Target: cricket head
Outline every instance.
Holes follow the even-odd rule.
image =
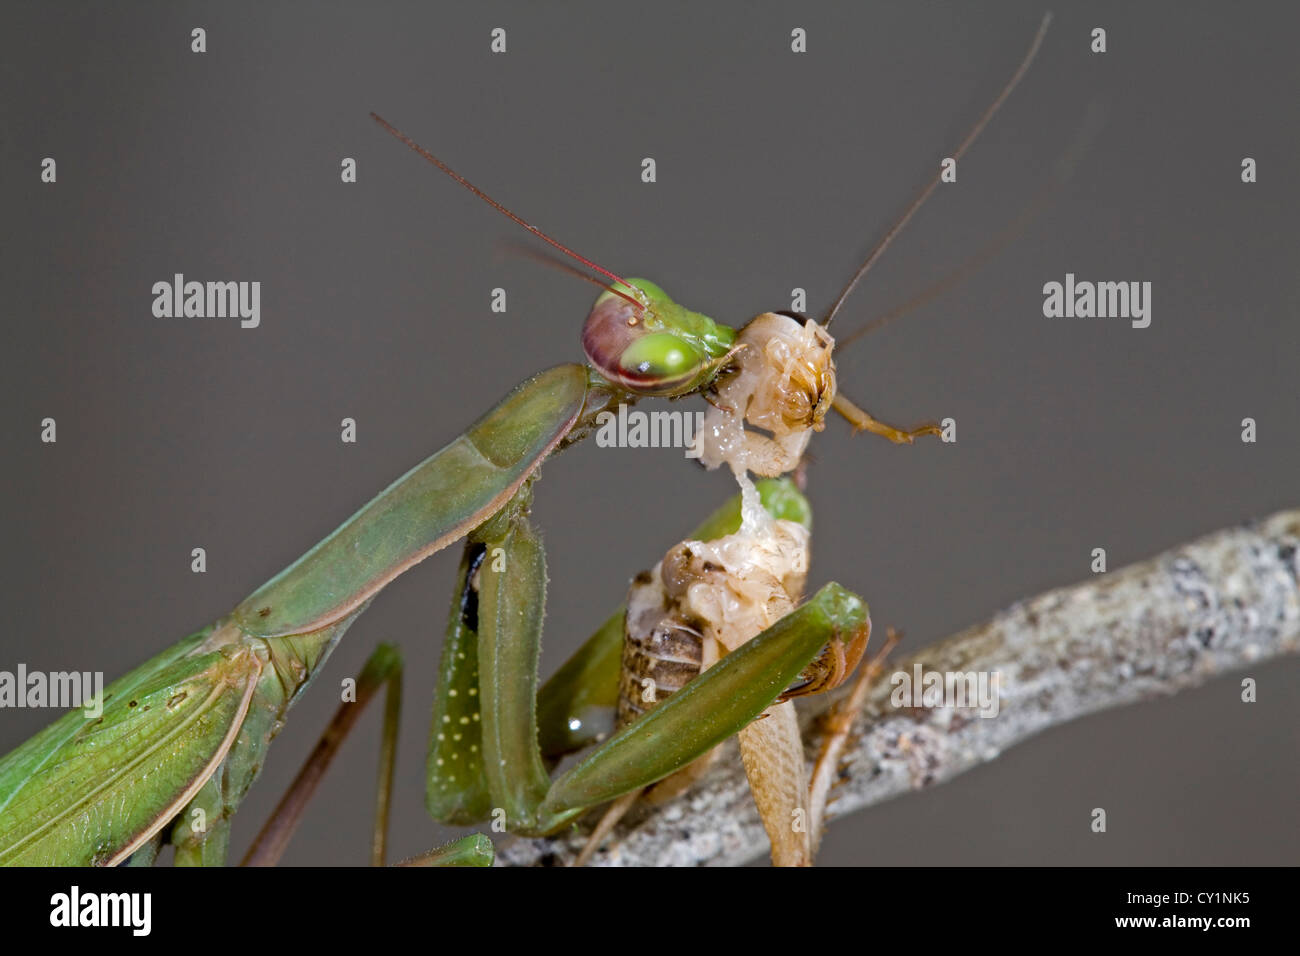
[[[630,279],[625,286],[608,289],[597,298],[584,324],[582,339],[585,356],[602,376],[625,390],[638,395],[676,397],[700,390],[716,377],[733,347],[736,331],[677,304],[656,284],[644,279]]]
[[[737,335],[734,355],[712,389],[711,405],[697,439],[699,460],[711,469],[727,462],[737,472],[744,470],[774,478],[797,468],[813,432],[822,430],[835,397],[836,379],[832,354],[835,343],[823,325],[779,313],[764,313],[751,320]]]
[[[744,346],[736,359],[742,373],[748,369],[755,378],[757,386],[747,404],[746,421],[776,436],[804,430],[821,431],[825,426],[825,418],[833,403],[836,391],[836,373],[832,355],[835,342],[825,327],[812,320],[783,313],[764,313],[754,318],[739,333],[736,344]]]

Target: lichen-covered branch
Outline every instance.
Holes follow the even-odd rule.
[[[874,689],[845,752],[840,783],[832,793],[829,821],[904,792],[943,782],[988,760],[1037,732],[1102,709],[1177,692],[1254,663],[1300,650],[1299,510],[1291,510],[1245,527],[1224,530],[1135,565],[1022,601],[980,625],[886,667],[886,674],[923,672],[999,674],[997,716],[981,717],[976,706],[894,706],[895,685],[883,678]],[[739,759],[722,759],[693,791],[662,806],[634,812],[592,862],[596,865],[737,865],[762,856],[768,847]],[[500,846],[499,861],[506,865],[565,864],[582,848],[583,836],[573,833],[550,839],[522,840]],[[817,723],[810,721],[809,759],[821,744]]]

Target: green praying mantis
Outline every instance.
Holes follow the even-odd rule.
[[[791,827],[786,813],[807,803],[805,778],[772,780],[803,751],[764,763],[790,697],[827,690],[846,680],[861,658],[871,628],[866,602],[836,583],[799,602],[810,518],[808,504],[787,475],[798,468],[809,439],[834,409],[854,426],[903,444],[939,430],[933,424],[906,431],[880,422],[838,393],[828,325],[856,284],[940,181],[933,178],[862,264],[821,323],[788,314],[763,313],[738,331],[683,307],[648,279],[622,279],[566,248],[497,203],[376,115],[383,127],[508,217],[609,280],[586,318],[581,337],[587,364],[560,365],[525,380],[454,440],[401,476],[323,540],[217,620],[107,686],[97,718],[73,710],[0,760],[0,863],[8,865],[147,865],[171,842],[178,865],[221,865],[227,858],[232,818],[261,769],[268,745],[347,629],[393,579],[438,550],[465,540],[443,652],[428,757],[427,807],[438,820],[463,825],[491,819],[520,834],[552,834],[604,803],[625,806],[646,789],[680,776],[737,733],[757,738],[745,757],[756,791],[780,791],[763,812],[778,862],[809,863],[820,828],[818,806],[794,848],[777,851]],[[706,465],[734,470],[743,490],[635,584],[626,608],[618,609],[543,687],[537,672],[546,584],[545,556],[530,519],[531,488],[545,460],[589,435],[605,413],[643,398],[678,398],[699,394],[712,404],[696,452]],[[307,769],[255,843],[245,862],[275,861],[328,754]],[[375,861],[382,861],[396,722],[396,695],[390,690],[381,763]],[[382,644],[357,682],[367,695],[400,679],[400,657]],[[490,864],[491,842],[476,835],[433,853],[423,863]],[[680,687],[663,678],[680,662],[661,649],[684,634],[699,639],[700,654]],[[1027,70],[1049,22],[1045,18],[1022,64],[952,157],[962,155]],[[659,649],[638,659],[660,679],[629,676],[634,618]],[[620,707],[618,731],[605,736],[592,714]],[[556,761],[595,743],[594,749],[553,779]]]

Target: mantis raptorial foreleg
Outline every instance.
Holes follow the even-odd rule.
[[[499,808],[510,828],[530,828],[550,781],[539,749],[536,712],[537,674],[546,584],[545,559],[540,541],[526,517],[530,493],[526,486],[500,514],[470,535],[460,567],[443,653],[431,731],[426,802],[433,816],[450,823],[475,823]]]
[[[809,782],[804,786],[802,739],[796,722],[791,725],[793,706],[789,701],[778,704],[738,734],[742,758],[771,843],[774,865],[803,866],[814,858],[823,836],[826,806],[853,723],[865,704],[867,694],[882,672],[884,659],[900,638],[891,627],[884,647],[863,667],[849,692],[823,719],[826,734]],[[702,776],[711,762],[708,755],[645,791],[626,794],[608,806],[572,866],[584,866],[638,801],[657,803],[676,795]]]
[[[605,625],[542,691],[540,710],[548,715],[539,733],[531,708],[532,695],[522,693],[508,702],[514,717],[505,713],[506,700],[489,703],[487,686],[510,687],[535,675],[535,659],[512,658],[506,667],[485,633],[541,624],[540,554],[531,545],[520,506],[473,535],[460,571],[461,584],[450,624],[454,637],[476,632],[477,663],[462,640],[464,657],[454,641],[446,645],[431,749],[430,801],[449,808],[467,807],[457,788],[480,789],[486,779],[492,811],[499,807],[518,832],[550,833],[592,807],[638,791],[683,769],[761,715],[788,686],[807,683],[806,668],[830,646],[859,645],[867,630],[865,604],[837,585],[827,585],[809,603],[787,615],[655,708],[628,724],[550,786],[539,806],[528,807],[530,755],[542,756],[537,740],[565,741],[550,722],[574,726],[568,714],[585,713],[597,701],[613,703],[618,671],[609,667],[611,642],[621,642],[621,629]],[[764,482],[763,491],[768,510],[806,521],[807,504],[789,482]],[[471,713],[462,725],[452,705],[478,691],[481,736],[438,737],[440,728],[476,727]],[[481,781],[448,770],[454,760],[461,769],[476,740],[486,754],[491,745],[512,758],[485,757]],[[699,530],[711,538],[732,530],[741,522],[738,499],[718,511]],[[594,691],[573,677],[602,673],[604,690]],[[504,562],[492,571],[488,563],[495,557]],[[487,769],[499,767],[499,780]],[[502,804],[514,799],[513,811]]]
[[[540,740],[545,757],[554,760],[606,739],[613,730],[613,713],[619,702],[619,686],[625,635],[626,603],[615,610],[580,648],[548,679],[539,692],[538,711]],[[811,520],[811,508],[794,481],[786,479],[763,479],[756,483],[762,505],[773,518],[808,524]],[[735,533],[741,524],[741,496],[736,494],[718,508],[690,533],[690,539],[709,541]]]
[[[798,511],[795,520],[779,519],[769,500],[772,489],[785,488],[797,496],[790,482],[761,482],[762,492],[741,476],[743,521],[728,529],[731,533],[707,540],[690,539],[674,546],[654,569],[637,576],[629,594],[618,706],[620,725],[644,718],[708,676],[721,658],[725,662],[790,615],[801,593],[808,563],[809,515]],[[827,634],[816,660],[810,661],[797,683],[787,684],[759,718],[739,729],[739,746],[751,789],[771,842],[773,863],[782,866],[810,865],[815,848],[814,821],[821,817],[821,807],[812,805],[802,739],[791,698],[826,691],[842,683],[859,663],[871,630],[864,611],[860,626],[850,635]],[[575,863],[585,863],[639,796],[679,791],[706,769],[714,751],[640,794],[634,792],[615,801],[602,817]]]
[[[471,824],[487,819],[493,806],[483,765],[481,715],[478,681],[479,571],[488,554],[487,544],[473,534],[465,545],[459,566],[442,653],[430,731],[427,764],[426,808],[434,819],[453,825]]]
[[[532,705],[544,587],[544,568],[535,537],[526,525],[526,491],[494,520],[472,533],[461,564],[443,656],[430,750],[428,802],[439,818],[460,823],[476,822],[499,808],[511,829],[526,832],[548,831],[592,804],[573,805],[568,790],[572,773],[547,789],[537,783],[546,770],[542,755],[555,756],[589,742],[590,712],[616,703],[623,614],[616,612],[541,691],[535,717]],[[672,734],[675,750],[664,771],[638,784],[635,777],[624,784],[621,774],[644,772],[644,759],[627,740],[609,741],[575,769],[581,781],[597,770],[616,797],[679,771],[715,745],[685,725]],[[762,712],[786,685],[765,674],[756,677],[758,698],[723,694],[708,721],[718,726],[732,720],[732,734]],[[761,497],[771,514],[807,522],[808,504],[789,482],[762,482]],[[792,681],[832,637],[825,636],[811,651],[803,646],[804,632],[794,641],[776,635],[765,664],[778,668],[794,667]],[[741,524],[738,498],[713,515],[696,532],[712,539],[734,531]],[[530,805],[530,797],[540,790],[544,799]],[[826,607],[840,605],[825,595]]]
[[[853,724],[865,705],[868,692],[883,671],[883,661],[901,637],[893,628],[889,628],[884,646],[863,666],[848,695],[836,704],[823,719],[825,737],[814,766],[809,791],[809,829],[813,854],[817,851],[824,832],[825,813],[831,790],[839,771],[839,764]]]
[[[541,542],[525,516],[526,498],[514,513],[494,520],[495,527],[487,536],[487,554],[479,572],[479,617],[478,648],[480,708],[470,717],[471,725],[481,713],[484,772],[494,806],[504,810],[507,826],[524,830],[535,828],[537,810],[551,783],[538,746],[536,699],[546,580],[545,560]]]
[[[869,616],[864,601],[833,582],[820,589],[809,601],[780,619],[626,727],[554,785],[542,812],[552,810],[558,819],[570,819],[583,809],[641,790],[687,766],[740,729],[769,723],[762,714],[771,712],[782,689],[795,684],[826,645],[860,645],[869,633]],[[806,788],[791,789],[782,774],[776,788],[797,795],[797,806],[802,808]],[[617,814],[601,827],[607,833],[621,814]],[[780,822],[788,828],[795,820],[786,812]],[[762,774],[777,769],[772,764],[761,768]],[[743,711],[737,706],[743,697],[746,707]],[[797,758],[802,769],[802,745]],[[748,714],[743,723],[735,718]]]
[[[867,608],[862,599],[832,581],[805,603],[619,732],[556,781],[539,811],[544,826],[551,831],[586,810],[662,779],[711,750],[758,717],[772,705],[783,689],[795,682],[828,642],[857,642],[867,629]]]

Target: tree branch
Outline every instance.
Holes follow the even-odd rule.
[[[1096,711],[1190,688],[1233,670],[1300,649],[1300,595],[1297,547],[1300,543],[1300,510],[1291,510],[1245,527],[1221,531],[1148,560],[1079,584],[1038,595],[886,669],[886,673],[953,672],[1000,674],[998,715],[981,719],[977,707],[893,707],[890,680],[879,681],[854,729],[827,814],[828,821],[908,791],[944,782],[1040,731]],[[767,841],[733,743],[732,753],[687,794],[661,806],[632,813],[593,860],[593,865],[738,865],[757,858],[767,851]],[[569,833],[554,838],[517,841],[500,848],[499,859],[505,865],[566,864],[583,845],[583,834]],[[813,720],[808,737],[809,757],[819,749],[822,735]]]

